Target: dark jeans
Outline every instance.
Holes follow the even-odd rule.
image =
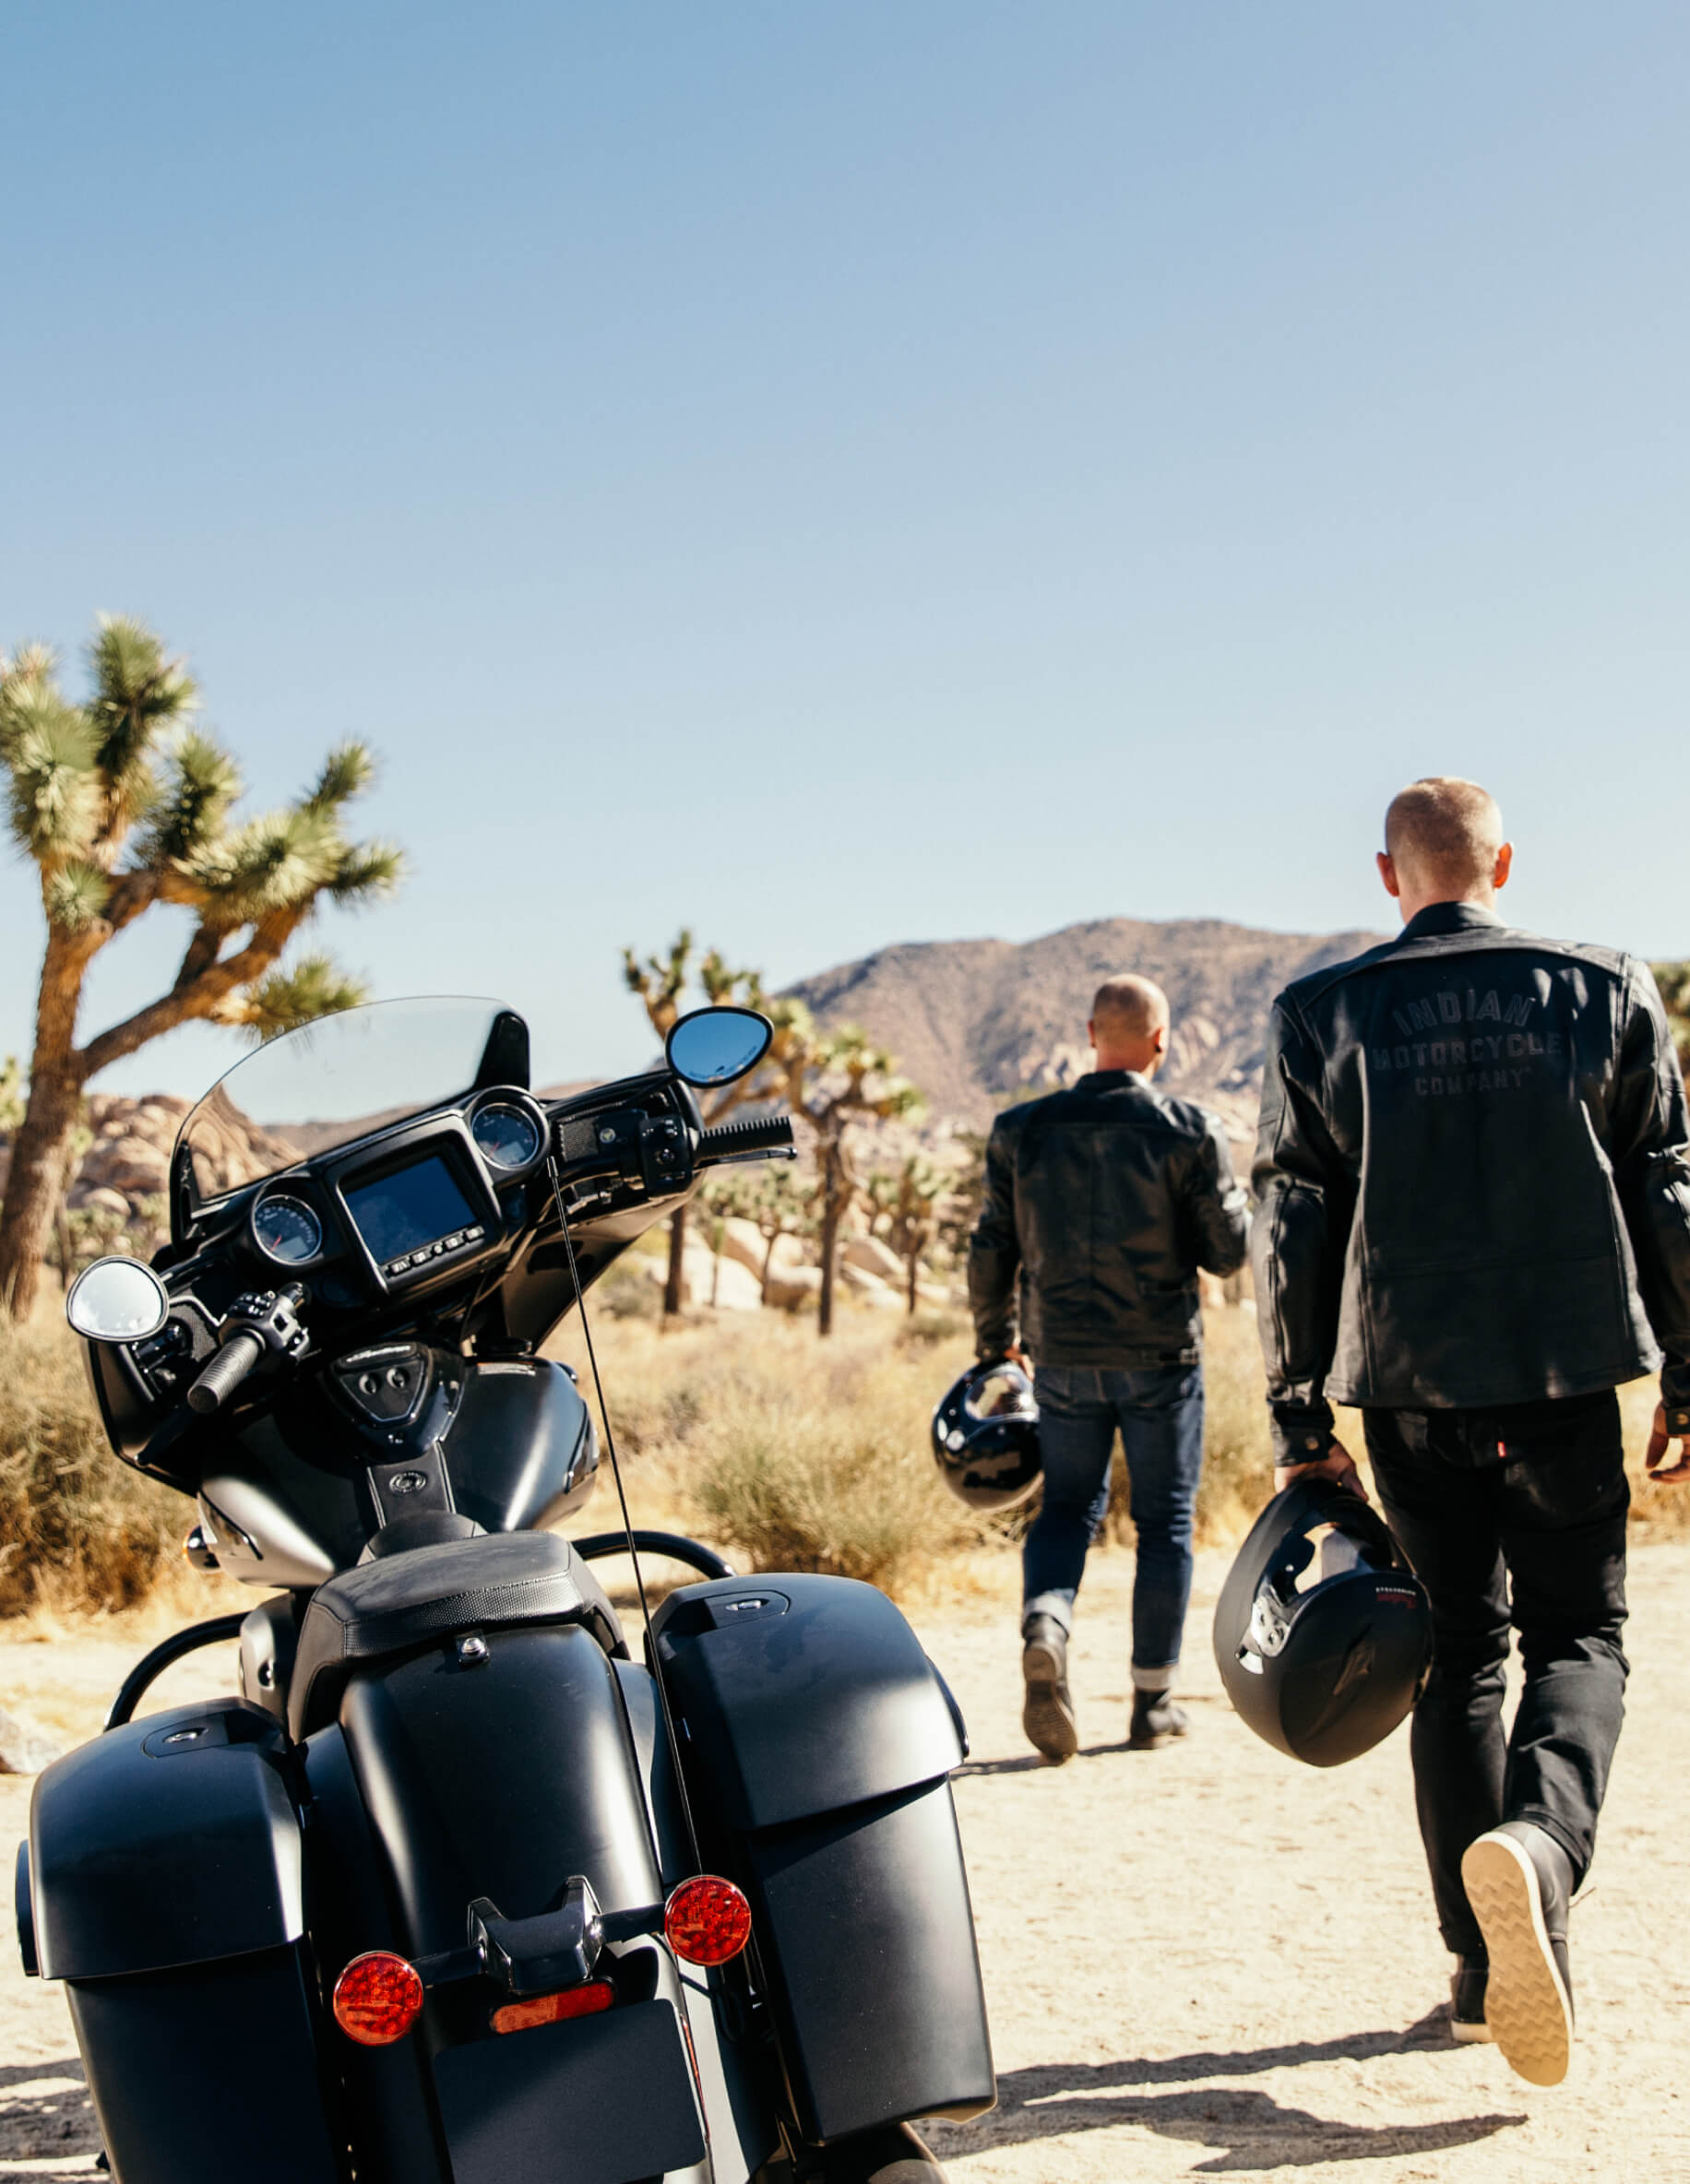
[[[1133,1601],[1133,1669],[1136,1687],[1166,1689],[1177,1664],[1191,1582],[1193,1511],[1203,1454],[1204,1396],[1201,1366],[1179,1364],[1141,1371],[1041,1366],[1035,1375],[1043,1473],[1041,1508],[1024,1542],[1024,1613],[1048,1612],[1068,1629],[1089,1545],[1108,1509],[1113,1440],[1118,1426],[1129,1478],[1137,1550]]]
[[[1435,1663],[1412,1722],[1411,1749],[1418,1811],[1442,1934],[1457,1954],[1482,1955],[1483,1942],[1460,1881],[1460,1858],[1472,1840],[1505,1819],[1533,1821],[1562,1843],[1579,1879],[1588,1866],[1623,1713],[1625,1537],[1628,1499],[1616,1396],[1610,1393],[1489,1411],[1367,1411],[1364,1434],[1386,1516],[1431,1596]],[[1511,1734],[1505,1739],[1501,1717],[1510,1622],[1518,1632],[1525,1682]]]

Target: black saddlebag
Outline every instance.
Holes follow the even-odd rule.
[[[707,1858],[744,1888],[754,1909],[754,1941],[796,2120],[805,2139],[818,2145],[878,2124],[934,2114],[965,2119],[993,2106],[995,2085],[967,1882],[947,1775],[964,1754],[958,1718],[945,1688],[906,1620],[881,1592],[853,1581],[809,1574],[708,1582],[671,1595],[654,1619],[660,1659],[680,1725],[681,1752]]]
[[[31,1808],[29,1897],[40,1974],[64,1982],[100,2127],[117,2184],[335,2184],[336,2169],[320,2095],[314,2001],[303,1948],[301,1829],[280,1767],[285,1734],[271,1715],[234,1700],[220,1700],[155,1714],[110,1732],[55,1763],[37,1782]]]

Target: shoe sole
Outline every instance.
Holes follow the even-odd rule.
[[[1183,1729],[1162,1731],[1150,1736],[1129,1736],[1128,1746],[1129,1751],[1151,1751],[1158,1750],[1181,1739],[1187,1733]]]
[[[1483,2021],[1473,2021],[1450,2019],[1449,2024],[1450,2036],[1457,2044],[1486,2044],[1494,2042],[1494,2036],[1488,2024]]]
[[[1574,2023],[1570,2000],[1560,1976],[1545,1926],[1538,1875],[1525,1848],[1506,1835],[1486,1835],[1470,1845],[1462,1861],[1462,1880],[1469,1902],[1484,1936],[1489,1965],[1485,2018],[1495,2045],[1513,2070],[1531,2083],[1549,2087],[1564,2081],[1570,2063]]]
[[[1071,1704],[1063,1695],[1061,1667],[1053,1650],[1034,1643],[1024,1650],[1023,1666],[1026,1691],[1022,1719],[1024,1731],[1029,1741],[1050,1763],[1062,1764],[1078,1751],[1077,1725]]]

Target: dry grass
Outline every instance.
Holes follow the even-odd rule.
[[[73,1611],[118,1609],[140,1601],[174,1560],[187,1503],[118,1463],[105,1442],[75,1341],[64,1328],[42,1323],[19,1330],[0,1317],[0,1616],[14,1616],[44,1604]]]
[[[595,1328],[636,1523],[698,1533],[747,1567],[825,1570],[870,1579],[903,1595],[978,1585],[982,1561],[1013,1549],[1022,1520],[980,1521],[946,1494],[930,1460],[928,1429],[933,1404],[972,1355],[968,1321],[959,1313],[927,1310],[913,1319],[845,1303],[831,1340],[783,1314],[698,1314],[668,1334],[648,1318],[596,1316]],[[238,1588],[183,1572],[175,1548],[191,1516],[188,1503],[120,1465],[106,1447],[73,1340],[56,1324],[15,1331],[0,1323],[0,1617],[23,1618],[51,1637],[62,1619],[124,1612],[125,1624],[163,1615],[213,1613]],[[1199,1539],[1221,1547],[1238,1539],[1271,1488],[1260,1359],[1250,1313],[1228,1309],[1208,1315],[1206,1462],[1198,1505]],[[1648,1537],[1690,1533],[1690,1491],[1645,1482],[1640,1461],[1655,1397],[1652,1382],[1621,1391],[1637,1527]],[[607,1481],[582,1529],[613,1527],[616,1510]],[[567,1327],[553,1349],[584,1369],[578,1327]],[[1118,1476],[1112,1534],[1130,1540],[1124,1482]],[[1341,1414],[1339,1430],[1362,1454],[1359,1418]]]

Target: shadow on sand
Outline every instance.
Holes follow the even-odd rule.
[[[90,2159],[100,2152],[101,2142],[79,2059],[73,2057],[0,2067],[0,2160],[7,2165],[6,2174],[36,2184],[87,2184],[92,2174]]]
[[[1359,2061],[1449,2045],[1441,2012],[1402,2031],[1377,2031],[1321,2042],[1302,2042],[1240,2051],[1210,2051],[1161,2059],[1136,2059],[1103,2064],[1030,2067],[1000,2076],[998,2109],[973,2126],[930,2125],[940,2158],[1126,2124],[1220,2153],[1195,2166],[1194,2175],[1241,2173],[1447,2151],[1526,2122],[1522,2114],[1491,2114],[1422,2124],[1354,2126],[1283,2105],[1267,2094],[1202,2082],[1333,2060]]]

